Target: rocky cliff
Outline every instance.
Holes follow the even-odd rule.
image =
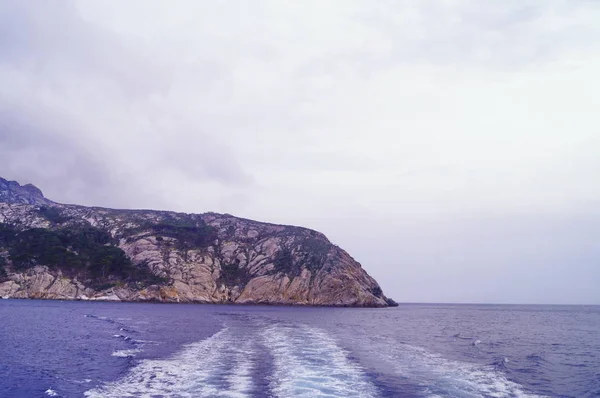
[[[31,184],[28,184],[21,186],[18,182],[5,180],[4,178],[0,177],[0,202],[11,203],[38,204],[49,204],[53,202],[45,198],[41,190]]]
[[[194,214],[144,210],[120,210],[59,204],[46,199],[40,190],[32,185],[20,185],[0,178],[0,298],[21,298],[218,303],[320,305],[382,307],[396,304],[384,296],[380,287],[348,253],[331,243],[323,234],[305,228],[264,223],[216,213]]]

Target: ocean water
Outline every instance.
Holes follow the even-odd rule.
[[[411,304],[385,309],[309,308],[247,306],[68,302],[23,300],[0,300],[0,397],[434,397],[600,397],[600,306],[416,305]]]

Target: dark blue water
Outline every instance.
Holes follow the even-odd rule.
[[[405,305],[388,309],[355,309],[260,307],[0,300],[0,397],[302,397],[510,397],[527,396],[600,397],[600,307],[588,306]]]

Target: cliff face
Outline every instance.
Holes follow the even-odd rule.
[[[57,204],[43,197],[38,189],[32,186],[19,187],[0,178],[0,297],[99,300],[263,304],[286,304],[383,307],[395,304],[384,296],[378,284],[342,249],[330,243],[323,234],[304,228],[263,223],[215,213],[195,214],[139,210],[117,210]]]

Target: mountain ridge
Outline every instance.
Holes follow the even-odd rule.
[[[130,210],[60,204],[45,198],[40,190],[31,184],[23,185],[0,178],[0,297],[94,300],[303,305],[382,307],[395,305],[394,301],[386,297],[378,284],[347,252],[330,242],[324,234],[304,227],[267,223],[213,212],[194,214],[142,209]]]

